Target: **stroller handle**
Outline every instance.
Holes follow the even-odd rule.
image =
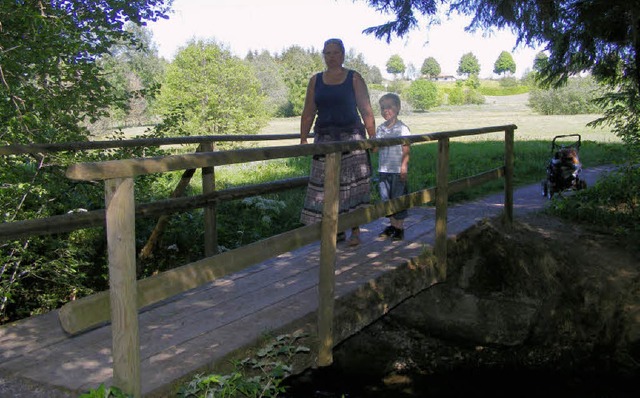
[[[565,135],[560,135],[553,137],[551,148],[553,149],[560,146],[556,144],[556,139],[570,137],[577,137],[577,141],[572,145],[576,147],[578,150],[581,144],[581,135],[579,134],[569,134]]]

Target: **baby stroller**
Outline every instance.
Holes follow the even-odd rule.
[[[554,137],[551,147],[552,158],[547,167],[547,180],[542,182],[542,195],[550,199],[557,193],[561,193],[566,190],[580,190],[586,188],[586,183],[581,177],[582,168],[579,158],[579,150],[581,143],[581,137],[578,133],[577,134],[561,135]],[[577,137],[577,141],[568,144],[562,144],[555,142],[558,138]]]

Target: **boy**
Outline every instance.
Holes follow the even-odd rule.
[[[382,202],[404,195],[408,193],[407,177],[410,148],[409,144],[379,147],[379,189]],[[411,134],[409,128],[397,118],[401,107],[401,102],[399,96],[390,92],[382,96],[379,101],[381,113],[386,122],[377,127],[376,138],[385,138],[407,136]],[[404,220],[408,215],[406,209],[388,216],[391,224],[378,235],[382,237],[390,237],[394,240],[404,240]]]

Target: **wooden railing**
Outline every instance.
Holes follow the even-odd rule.
[[[440,281],[446,274],[447,232],[447,199],[450,194],[500,178],[505,178],[505,221],[510,224],[513,218],[513,151],[515,124],[472,129],[351,142],[283,146],[214,152],[205,150],[192,154],[75,164],[67,168],[67,178],[82,181],[103,180],[105,185],[105,209],[82,221],[83,225],[106,221],[110,290],[67,303],[59,311],[61,326],[71,335],[112,321],[113,382],[124,391],[137,397],[141,396],[140,363],[140,349],[138,341],[138,311],[142,308],[278,255],[319,240],[321,244],[320,253],[319,304],[318,314],[319,366],[332,364],[334,268],[336,260],[336,232],[367,223],[389,214],[436,200],[436,229],[435,252]],[[134,176],[172,171],[201,169],[213,171],[216,166],[290,157],[310,156],[316,154],[326,154],[325,198],[322,222],[302,227],[226,252],[206,257],[200,260],[138,281],[136,277],[135,216],[154,215],[196,207],[205,207],[224,196],[220,193],[206,190],[198,199],[183,198],[135,207],[134,193]],[[438,140],[437,177],[436,186],[338,216],[338,193],[341,152],[403,144],[415,144]],[[471,177],[448,182],[450,138],[505,131],[505,158],[502,166]],[[237,189],[245,194],[260,194],[276,187],[255,186]],[[27,153],[34,148],[19,147]],[[197,142],[200,137],[187,137]],[[12,234],[18,229],[9,229]]]
[[[135,217],[160,217],[156,227],[139,254],[141,258],[149,257],[167,219],[172,213],[200,208],[205,208],[205,228],[204,251],[207,256],[217,253],[217,245],[215,205],[220,202],[270,193],[274,193],[306,185],[309,177],[297,177],[250,186],[215,191],[215,174],[213,168],[203,168],[203,194],[186,197],[182,197],[196,169],[185,169],[180,181],[169,199],[150,203],[136,204]],[[199,152],[212,152],[216,143],[231,142],[270,141],[292,139],[300,140],[298,134],[271,134],[269,135],[226,135],[155,138],[101,141],[0,146],[0,156],[28,154],[39,156],[44,154],[68,151],[87,151],[120,148],[155,147],[197,144]],[[87,211],[75,212],[48,217],[4,223],[0,224],[0,242],[13,239],[70,232],[80,229],[104,226],[105,209],[95,209]]]

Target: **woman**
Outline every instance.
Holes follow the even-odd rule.
[[[375,121],[366,84],[360,73],[343,68],[345,49],[341,39],[329,39],[324,43],[323,54],[326,70],[315,75],[309,81],[300,125],[301,144],[306,144],[309,133],[314,122],[315,143],[338,141],[362,140],[375,137]],[[371,168],[367,150],[355,150],[341,155],[340,195],[339,214],[346,213],[370,203],[370,184]],[[322,219],[324,195],[324,179],[325,159],[324,155],[315,155],[312,161],[310,177],[300,221],[305,224],[315,223]],[[351,247],[360,244],[360,227],[353,227],[348,243]],[[342,231],[338,236],[339,241],[347,238]]]

